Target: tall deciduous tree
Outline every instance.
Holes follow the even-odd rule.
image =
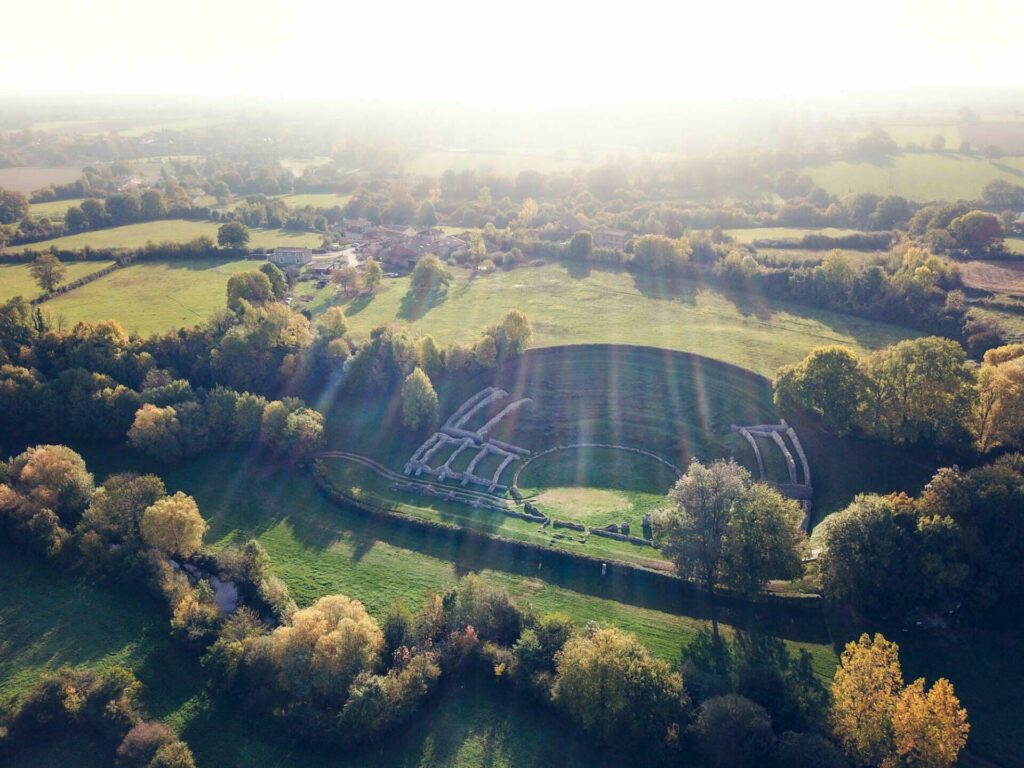
[[[800,363],[780,369],[775,380],[775,403],[781,409],[786,410],[797,407],[817,413],[829,429],[839,436],[847,435],[855,425],[866,396],[868,383],[855,354],[845,347],[829,346],[815,349]]]
[[[797,502],[783,497],[773,488],[765,484],[756,484],[745,490],[739,497],[733,507],[724,537],[723,558],[723,579],[725,583],[749,594],[758,593],[771,579],[790,579],[798,577],[802,572],[801,549],[804,537],[799,527],[803,513]]]
[[[680,675],[672,671],[666,663],[652,658],[646,648],[633,636],[613,628],[595,628],[587,633],[568,639],[556,656],[557,673],[552,695],[557,705],[587,732],[604,742],[643,744],[649,740],[662,741],[668,738],[671,728],[683,726],[689,705]]]
[[[663,552],[670,557],[681,575],[701,580],[707,590],[713,590],[722,576],[724,542],[734,505],[750,484],[750,473],[734,461],[717,461],[708,467],[695,460],[669,493],[668,497],[669,505],[655,515],[656,530],[662,542]]]
[[[30,273],[44,293],[50,293],[63,281],[66,275],[66,268],[55,255],[47,253],[39,256],[35,259],[30,267]]]
[[[286,277],[283,271],[273,263],[266,262],[260,266],[259,271],[266,275],[270,282],[274,297],[278,299],[283,299],[288,289],[288,285]]]
[[[593,251],[593,235],[588,231],[582,230],[575,232],[569,244],[569,258],[575,261],[586,261],[591,258]]]
[[[969,730],[966,710],[961,707],[951,684],[941,678],[926,692],[923,678],[904,686],[897,645],[876,634],[873,638],[864,633],[858,641],[847,644],[835,675],[832,688],[833,700],[830,716],[832,730],[850,759],[858,766],[920,766],[924,768],[952,768],[965,744]]]
[[[242,222],[232,221],[221,225],[218,230],[218,244],[222,247],[236,249],[244,248],[249,243],[250,235],[248,228]]]
[[[865,368],[869,382],[864,419],[866,429],[897,443],[913,442],[926,437],[939,441],[953,441],[964,428],[975,395],[971,374],[965,365],[966,358],[963,348],[955,341],[938,337],[928,337],[901,342],[872,353],[866,361]]]
[[[141,523],[141,532],[143,540],[149,545],[169,555],[190,556],[201,549],[203,537],[208,529],[208,525],[201,516],[194,498],[178,491],[174,495],[158,500],[144,511]]]
[[[379,286],[383,277],[383,271],[380,265],[372,258],[366,261],[365,266],[364,283],[366,290],[371,293],[375,293]]]
[[[251,304],[259,305],[271,301],[274,297],[274,291],[270,280],[265,273],[258,271],[249,271],[232,275],[229,279],[227,286],[227,303],[229,308],[236,311],[241,308],[243,299]]]
[[[438,397],[428,376],[418,365],[406,378],[403,384],[401,394],[403,423],[407,426],[415,429],[422,425],[428,424],[436,419],[438,408]]]
[[[28,214],[29,208],[29,203],[27,198],[21,193],[11,190],[0,188],[0,225],[5,224],[14,224],[22,220]]]
[[[902,761],[906,764],[922,768],[947,768],[956,764],[959,754],[965,745],[970,728],[967,719],[967,711],[961,706],[951,683],[945,679],[939,679],[926,692],[924,679],[917,679],[905,688],[898,698],[893,716],[893,726],[896,751]]]

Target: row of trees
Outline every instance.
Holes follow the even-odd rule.
[[[430,379],[435,379],[445,373],[493,368],[501,362],[523,353],[533,335],[529,318],[520,310],[510,310],[496,326],[487,329],[473,346],[456,344],[441,348],[431,336],[412,338],[405,329],[383,326],[372,330],[369,339],[357,349],[345,366],[347,386],[358,389],[372,386],[383,387],[387,391],[396,391],[418,367]]]
[[[947,616],[958,611],[970,617],[1018,605],[1023,595],[1024,531],[1020,524],[1019,499],[1024,490],[1024,457],[1010,453],[989,464],[965,471],[956,467],[941,469],[918,496],[861,494],[844,510],[829,516],[820,524],[823,549],[818,566],[822,592],[827,598],[848,605],[869,616],[896,619],[917,615]]]
[[[983,453],[999,447],[1019,447],[1024,436],[1024,409],[1021,404],[1024,381],[1024,346],[1015,344],[988,350],[979,369],[968,364],[962,346],[948,339],[931,337],[900,342],[860,358],[844,347],[825,347],[814,350],[800,363],[780,369],[775,380],[775,401],[780,410],[803,409],[817,414],[828,429],[841,436],[855,430],[898,444],[920,442],[943,443],[963,448],[972,444]]]

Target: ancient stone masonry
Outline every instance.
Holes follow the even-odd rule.
[[[489,433],[508,415],[533,403],[528,397],[509,404],[475,432],[465,428],[474,417],[493,403],[508,397],[508,392],[494,387],[488,387],[469,398],[446,420],[442,427],[423,442],[407,462],[404,469],[406,475],[414,474],[418,477],[424,474],[435,477],[441,482],[451,479],[457,481],[464,487],[471,483],[486,487],[487,492],[503,494],[509,487],[500,481],[502,474],[515,460],[530,456],[530,450],[521,447],[489,438]],[[491,476],[487,477],[476,474],[476,467],[490,455],[501,457],[501,462]],[[464,472],[453,469],[453,461],[466,449],[477,451]],[[454,449],[440,466],[431,466],[434,456],[448,449]]]
[[[772,483],[780,493],[801,503],[805,513],[802,523],[803,530],[807,532],[809,528],[813,491],[809,464],[801,443],[794,429],[784,419],[778,424],[770,424],[747,426],[732,425],[732,430],[742,435],[754,450],[760,481],[771,482],[767,476],[762,455],[754,436],[766,437],[772,440],[779,449],[785,461],[790,482],[786,483],[777,480]],[[795,452],[800,462],[799,473],[793,454]]]

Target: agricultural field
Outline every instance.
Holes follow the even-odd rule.
[[[42,307],[54,316],[62,317],[69,323],[115,319],[128,331],[145,335],[164,332],[182,327],[189,327],[205,320],[215,311],[226,306],[226,285],[231,274],[257,269],[261,262],[243,260],[225,261],[199,260],[136,263],[46,302]]]
[[[88,247],[96,249],[140,248],[148,243],[171,242],[187,242],[202,236],[216,240],[219,225],[215,222],[172,219],[147,222],[80,233],[49,240],[7,248],[9,252],[15,253],[27,250],[40,251],[55,247],[61,250],[78,250]],[[317,247],[322,242],[318,234],[278,230],[252,229],[250,247],[261,248],[272,248],[276,246],[294,246]]]
[[[683,279],[670,284],[620,272],[552,264],[478,276],[459,269],[445,299],[433,307],[402,307],[410,278],[386,279],[377,296],[356,299],[345,307],[354,336],[365,337],[373,327],[405,321],[417,335],[431,335],[440,343],[473,343],[482,329],[499,321],[506,311],[517,307],[527,313],[534,326],[533,346],[542,347],[568,344],[607,343],[643,345],[707,355],[769,377],[782,365],[799,361],[813,348],[827,344],[842,344],[857,350],[874,349],[918,334],[908,329],[837,313],[774,301],[751,294],[729,294]]]
[[[46,217],[52,219],[63,219],[67,211],[70,207],[80,205],[85,198],[59,200],[41,203],[31,203],[28,217],[35,218],[41,218]]]
[[[0,168],[0,186],[26,195],[41,188],[56,184],[62,184],[76,181],[81,177],[83,166],[79,165],[40,167],[36,166]]]
[[[956,152],[899,154],[883,163],[836,161],[824,166],[809,167],[804,170],[815,182],[831,194],[841,196],[851,193],[868,192],[882,195],[895,194],[920,202],[939,200],[977,199],[988,182],[999,178],[1018,185],[1024,170],[1024,157],[1009,157],[993,161],[977,155],[962,155]]]
[[[1012,253],[1024,256],[1024,238],[1006,238],[1004,248],[1011,253]]]
[[[1024,295],[1024,260],[980,261],[971,260],[958,264],[965,287],[997,293],[1001,293],[1019,296]]]
[[[41,290],[31,275],[29,264],[5,264],[0,266],[0,302],[5,301],[15,296],[22,296],[30,299],[40,294]],[[66,269],[65,282],[72,282],[109,266],[113,262],[105,261],[72,261],[63,263]]]

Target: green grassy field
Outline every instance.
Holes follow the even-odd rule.
[[[1015,254],[1024,255],[1024,238],[1006,238],[1005,245],[1006,250]]]
[[[37,283],[32,278],[27,264],[8,264],[0,266],[0,302],[19,295],[29,299],[39,295],[41,291]],[[113,262],[97,261],[74,261],[65,263],[66,273],[65,282],[71,282],[109,266]]]
[[[63,219],[66,212],[70,207],[80,205],[85,198],[78,198],[76,199],[59,200],[42,203],[33,203],[30,205],[29,216],[33,218],[38,218],[47,217],[51,219]]]
[[[218,223],[174,219],[148,222],[86,232],[31,244],[11,247],[8,251],[14,253],[26,250],[44,250],[54,247],[63,250],[78,250],[88,246],[96,249],[107,248],[138,248],[148,243],[171,242],[186,242],[201,236],[209,237],[216,242]],[[318,234],[276,230],[250,230],[250,247],[267,248],[278,246],[294,246],[317,247],[322,242]]]
[[[160,605],[147,595],[92,579],[69,575],[57,565],[34,556],[21,554],[6,544],[0,551],[0,710],[16,704],[44,673],[63,665],[101,667],[117,664],[132,667],[147,688],[146,704],[154,716],[164,717],[176,711],[200,684],[201,672],[193,659],[171,642],[168,621]]]
[[[809,167],[804,170],[816,183],[832,194],[841,196],[852,192],[868,192],[883,195],[894,194],[918,201],[973,199],[979,198],[984,185],[995,179],[1002,179],[1018,185],[1024,169],[1024,157],[1010,157],[995,161],[976,156],[965,156],[954,152],[899,154],[884,163],[836,161],[824,166]]]
[[[750,243],[758,239],[779,239],[796,240],[808,235],[821,235],[835,238],[861,234],[858,230],[838,228],[798,228],[776,227],[756,227],[758,228],[728,229],[723,232],[739,243]]]
[[[432,335],[439,343],[474,342],[482,329],[499,321],[505,312],[515,307],[527,313],[533,323],[535,347],[588,343],[614,343],[647,345],[707,355],[771,377],[781,365],[801,360],[812,348],[828,344],[842,344],[857,350],[874,349],[918,334],[910,330],[837,313],[773,301],[755,295],[731,295],[690,281],[657,284],[640,276],[597,269],[583,275],[557,263],[475,277],[459,269],[444,302],[404,317],[401,302],[408,288],[408,277],[385,280],[379,293],[368,300],[360,298],[345,307],[354,336],[363,337],[375,326],[406,321],[418,335]]]
[[[332,208],[337,206],[342,207],[346,205],[352,196],[348,194],[318,193],[313,193],[309,194],[290,194],[277,196],[277,199],[283,200],[287,206],[294,208],[299,208],[307,206],[311,206],[317,208]]]
[[[194,325],[205,320],[216,310],[226,306],[226,285],[231,274],[259,268],[260,261],[245,261],[190,260],[169,262],[142,262],[117,270],[104,277],[45,303],[42,307],[55,316],[63,316],[69,323],[115,319],[128,331],[146,335]]]

